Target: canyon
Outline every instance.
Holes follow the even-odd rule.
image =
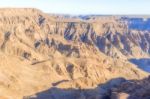
[[[134,99],[148,99],[150,95],[147,90],[150,90],[149,80],[150,64],[150,16],[118,16],[104,15],[74,16],[76,17],[62,15],[50,14],[45,13],[37,9],[29,8],[22,8],[18,9],[14,8],[1,8],[0,11],[0,99],[128,99],[124,97],[128,97]],[[138,89],[137,86],[142,90],[137,91],[133,91]],[[125,98],[118,98],[123,97]]]

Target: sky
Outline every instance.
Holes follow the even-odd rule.
[[[0,8],[8,8],[6,7],[13,8],[36,8],[41,10],[47,13],[65,14],[80,15],[94,14],[103,15],[109,14],[109,15],[113,14],[118,15],[137,14],[139,14],[150,15],[150,0],[0,0]]]

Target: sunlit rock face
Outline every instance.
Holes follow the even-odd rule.
[[[130,22],[131,18],[124,19],[120,16],[89,16],[86,19],[78,17],[73,17],[56,15],[52,15],[46,14],[36,9],[0,9],[0,77],[0,91],[3,92],[0,96],[8,98],[12,97],[15,99],[19,99],[25,96],[29,96],[38,92],[51,88],[56,87],[55,91],[56,90],[61,89],[76,89],[73,91],[78,94],[80,90],[95,88],[104,83],[114,78],[122,77],[128,79],[140,79],[145,77],[150,74],[140,69],[135,65],[128,60],[131,58],[138,58],[149,57],[149,53],[150,51],[149,47],[150,41],[149,30],[138,29],[134,28],[130,28],[131,23]],[[99,93],[99,89],[95,93],[99,95],[96,97],[103,97]],[[88,89],[87,94],[91,95],[91,98],[96,96],[88,93]],[[81,99],[85,96],[81,94]],[[67,93],[69,97],[73,96]],[[103,93],[105,90],[101,89]],[[90,90],[94,93],[96,91]],[[62,94],[65,99],[67,98]],[[66,90],[64,90],[65,94]]]

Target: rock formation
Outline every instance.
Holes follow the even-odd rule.
[[[45,14],[39,10],[35,9],[0,9],[0,77],[0,97],[11,99],[20,99],[24,97],[29,96],[41,91],[51,88],[56,87],[56,92],[58,88],[74,88],[78,90],[83,90],[96,87],[100,84],[105,83],[110,80],[115,78],[122,77],[128,80],[134,79],[136,80],[141,79],[148,76],[150,74],[143,71],[129,61],[127,61],[131,58],[138,58],[149,57],[150,49],[149,23],[149,19],[145,20],[139,18],[135,18],[116,16],[91,16],[85,19],[80,17],[74,18],[68,18],[61,16]],[[84,95],[79,99],[87,99]],[[92,95],[88,95],[92,97],[89,99],[93,99]]]

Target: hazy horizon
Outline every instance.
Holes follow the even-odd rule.
[[[19,0],[13,0],[13,3],[12,0],[0,0],[0,8],[34,8],[39,9],[47,13],[60,14],[78,15],[150,15],[150,5],[149,7],[150,1],[146,0],[131,0],[133,1],[125,0],[104,0],[81,0],[83,1],[77,0],[60,0],[62,1],[56,0],[37,0],[39,1],[33,0],[25,0],[27,1]]]

